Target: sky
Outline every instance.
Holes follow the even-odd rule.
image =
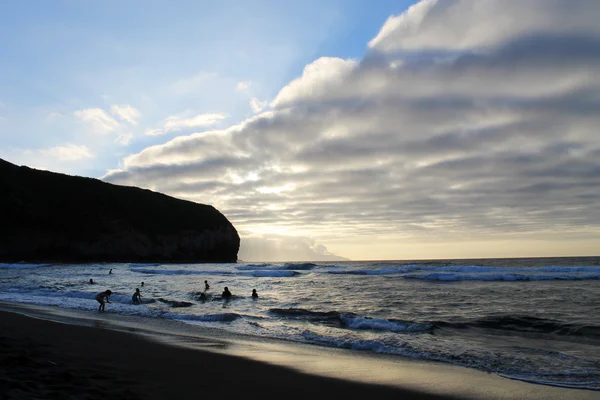
[[[91,2],[58,0],[54,2],[3,2],[0,12],[0,158],[19,165],[96,178],[115,184],[141,187],[216,207],[234,224],[242,239],[239,258],[245,261],[382,260],[600,255],[600,6],[596,0],[474,0],[368,1],[340,0],[291,2],[269,1],[117,1]]]

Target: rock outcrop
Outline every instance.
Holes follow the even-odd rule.
[[[239,235],[233,225],[214,207],[178,199],[162,194],[138,188],[114,185],[95,179],[72,176],[17,166],[0,159],[0,262],[236,262],[240,243]]]

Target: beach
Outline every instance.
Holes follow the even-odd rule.
[[[345,398],[361,398],[365,397],[423,399],[477,398],[486,399],[593,399],[598,395],[592,391],[555,388],[508,380],[494,375],[439,363],[390,360],[385,357],[356,357],[346,350],[324,349],[270,340],[252,340],[208,330],[200,337],[197,329],[189,330],[182,324],[156,325],[153,320],[141,325],[142,319],[125,318],[116,314],[58,310],[50,307],[37,307],[0,303],[1,373],[0,398],[5,399],[97,399],[102,398],[121,399],[189,399],[210,396],[278,398],[294,395]]]

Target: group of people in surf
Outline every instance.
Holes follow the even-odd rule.
[[[99,293],[95,296],[96,301],[100,303],[98,310],[99,312],[103,312],[105,309],[105,304],[110,302],[109,300],[112,293],[111,289],[106,291]],[[142,300],[141,301],[142,296],[139,288],[136,288],[134,293],[132,296],[132,304],[141,304]],[[205,287],[204,291],[200,293],[199,300],[207,300],[206,292],[210,289],[210,285],[206,279],[204,282]],[[228,287],[224,287],[224,291],[222,292],[221,297],[226,300],[231,299],[233,295]],[[254,299],[258,298],[258,294],[255,288],[254,290],[253,288],[251,296]],[[94,280],[90,279],[88,284],[95,284]],[[142,281],[140,286],[144,287],[144,282]],[[112,268],[109,272],[109,274],[112,274]]]
[[[206,279],[204,282],[205,286],[205,288],[204,292],[201,292],[199,296],[199,300],[207,300],[207,296],[206,293],[210,288],[210,286]],[[229,289],[228,287],[224,287],[224,289],[221,295],[221,298],[226,299],[230,299],[234,296],[233,295]],[[258,294],[255,288],[252,291],[251,297],[255,299],[258,298]]]

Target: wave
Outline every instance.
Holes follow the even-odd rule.
[[[31,269],[45,267],[51,266],[54,264],[38,264],[16,263],[0,263],[0,269]]]
[[[419,333],[432,331],[435,325],[429,324],[421,324],[412,322],[390,319],[384,319],[365,317],[359,317],[352,313],[342,313],[335,311],[313,311],[297,308],[282,309],[274,308],[269,310],[270,313],[286,318],[299,319],[303,319],[315,323],[348,329],[386,331],[397,333]]]
[[[524,277],[532,277],[529,280],[571,279],[600,279],[600,267],[566,267],[556,266],[515,268],[505,267],[469,265],[449,266],[407,265],[390,266],[375,268],[368,268],[354,269],[346,267],[335,266],[326,268],[326,272],[330,274],[351,275],[384,275],[405,274],[405,278],[437,280],[458,280],[451,277],[471,277],[462,280],[528,280]],[[418,275],[412,273],[426,270],[429,274]],[[436,275],[440,277],[435,279]],[[586,273],[588,275],[580,275]]]
[[[559,321],[527,316],[510,316],[502,316],[486,317],[470,321],[460,322],[433,322],[437,326],[450,327],[459,329],[476,328],[492,329],[532,333],[551,334],[555,335],[585,337],[593,339],[600,339],[600,326],[564,323]]]
[[[422,324],[390,319],[391,320],[384,319],[370,318],[348,317],[341,315],[341,321],[351,329],[365,329],[396,332],[416,333],[433,331],[434,327],[434,324]]]
[[[311,263],[286,263],[282,268],[282,269],[291,270],[310,270],[316,267],[318,265]]]
[[[279,270],[255,270],[253,271],[241,272],[237,274],[240,275],[258,277],[292,277],[301,274],[295,271]]]
[[[299,272],[288,270],[253,269],[251,270],[241,270],[241,272],[235,272],[219,270],[201,270],[197,271],[191,270],[185,270],[179,269],[175,270],[145,269],[135,269],[135,272],[143,274],[160,275],[200,275],[204,276],[209,275],[217,275],[230,276],[235,275],[259,277],[290,277],[301,274]]]
[[[327,269],[327,273],[332,274],[357,275],[383,275],[400,274],[423,269],[425,268],[422,266],[400,266],[396,267],[387,267],[372,269],[348,269],[343,267],[337,268],[331,267]]]
[[[310,270],[316,267],[318,265],[311,263],[287,263],[282,266],[274,266],[271,264],[252,264],[241,266],[237,266],[236,269],[242,271],[264,270],[275,271],[295,271]]]
[[[169,305],[174,308],[190,307],[194,305],[194,303],[183,301],[170,300],[162,298],[159,298],[158,301]]]
[[[270,313],[288,318],[304,319],[327,320],[336,320],[340,318],[340,313],[336,311],[330,311],[326,312],[318,311],[312,311],[304,309],[298,308],[292,308],[284,309],[276,308],[272,308],[268,310]]]
[[[392,342],[388,340],[365,339],[349,336],[334,337],[305,330],[300,335],[303,340],[311,344],[332,347],[395,355],[416,359],[442,362],[480,370],[496,374],[505,378],[545,385],[579,389],[600,390],[600,376],[595,370],[596,361],[575,357],[570,357],[562,353],[548,351],[545,355],[550,366],[539,365],[527,363],[515,367],[515,359],[495,353],[488,353],[472,354],[468,352],[453,352],[453,347],[445,348],[434,347],[430,349],[415,347],[405,342]],[[557,363],[564,364],[566,358],[570,363],[562,368],[569,368],[561,372],[552,372]]]
[[[185,321],[213,322],[230,322],[242,317],[240,314],[234,313],[209,314],[203,315],[184,315],[172,313],[167,313],[163,315],[165,318],[178,320]]]
[[[155,267],[161,265],[160,263],[131,263],[128,265],[132,268],[140,268],[151,267]]]
[[[559,280],[600,280],[600,274],[573,275],[565,274],[462,274],[440,273],[431,273],[429,274],[413,274],[403,275],[403,278],[408,279],[435,281],[536,281]]]
[[[212,271],[200,270],[197,271],[193,270],[184,270],[180,269],[176,270],[172,270],[164,269],[166,270],[152,269],[137,269],[136,267],[135,272],[144,274],[165,275],[234,275],[235,273],[227,271],[219,270],[210,270]]]

